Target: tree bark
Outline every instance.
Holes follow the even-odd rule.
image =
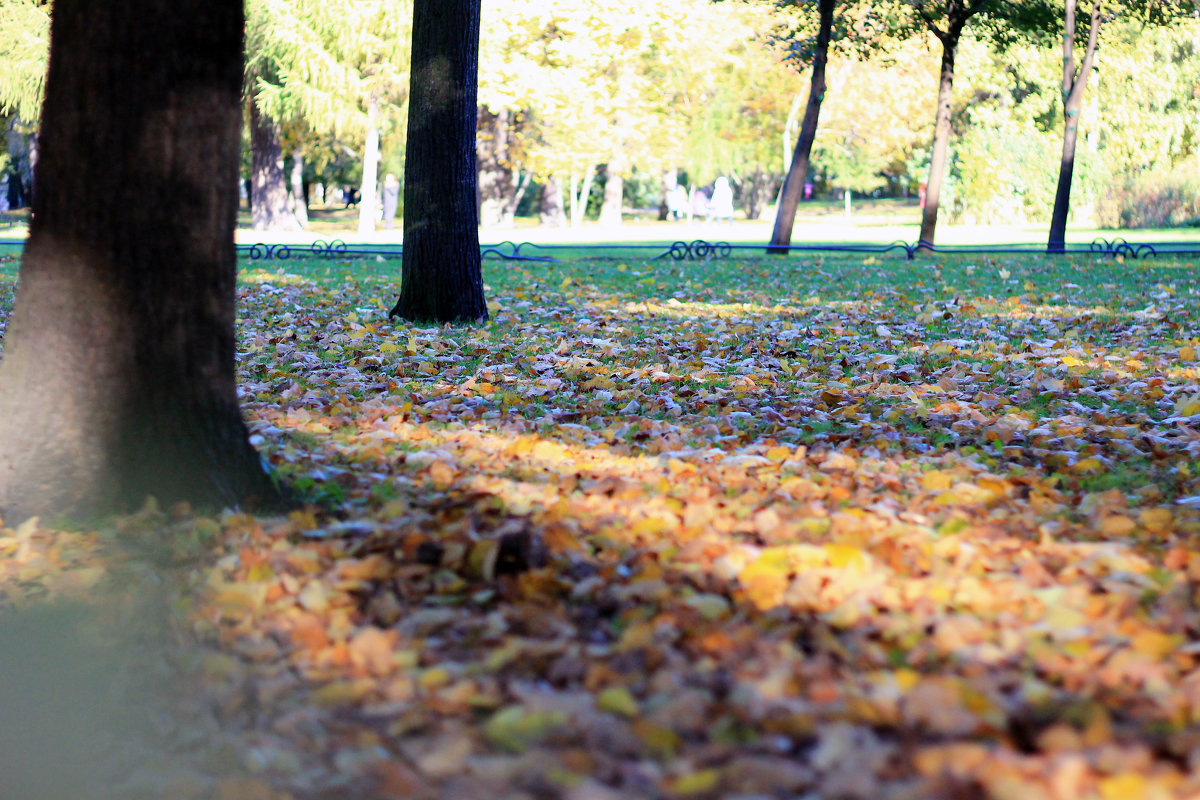
[[[480,0],[415,0],[413,16],[410,92],[405,182],[401,295],[389,315],[412,321],[463,322],[486,320],[488,314],[484,295],[478,225],[476,135],[478,51],[480,22]]]
[[[303,148],[297,147],[293,152],[290,179],[291,204],[294,216],[302,229],[308,226],[307,194],[305,190],[303,177],[304,171],[304,153]]]
[[[567,223],[564,205],[562,182],[558,175],[551,174],[542,188],[539,207],[539,224],[544,227],[564,227]]]
[[[485,107],[479,110],[479,128],[477,142],[479,165],[480,222],[484,227],[493,227],[504,224],[505,213],[517,188],[510,156],[511,111],[505,107],[494,113]]]
[[[510,228],[515,226],[515,216],[532,179],[532,171],[526,170],[518,173],[514,191],[506,199],[501,214],[500,223],[502,227]]]
[[[756,168],[745,181],[741,181],[741,192],[746,210],[747,220],[759,220],[777,184],[778,176]]]
[[[30,515],[77,519],[137,507],[150,495],[165,503],[183,500],[207,507],[277,502],[279,494],[250,443],[236,398],[234,329],[236,258],[233,239],[240,154],[243,14],[241,0],[128,0],[123,3],[55,0],[33,223],[20,270],[19,293],[0,364],[0,508],[8,525]]]
[[[605,166],[605,181],[603,197],[598,220],[601,225],[616,226],[622,224],[623,189],[624,181],[621,173],[623,166],[619,159],[612,159]]]
[[[376,221],[379,217],[380,209],[377,189],[380,154],[379,120],[380,106],[378,98],[371,98],[368,104],[367,121],[359,205],[359,219],[357,232],[361,237],[374,233]]]
[[[952,94],[956,53],[962,25],[949,27],[947,32],[934,31],[943,45],[939,82],[938,102],[936,114],[930,169],[926,184],[926,192],[919,237],[922,252],[934,246],[941,192],[947,159],[952,119]]]
[[[811,76],[809,94],[800,134],[782,188],[768,253],[787,255],[790,246],[796,211],[802,197],[809,167],[812,147],[818,127],[819,114],[826,89],[825,77],[829,44],[831,40],[835,0],[818,0],[819,26]]]
[[[251,214],[254,231],[287,232],[299,231],[301,227],[294,214],[289,200],[279,124],[262,114],[252,99],[250,105],[251,157]]]
[[[1075,66],[1074,51],[1076,35],[1076,0],[1066,0],[1063,46],[1063,68],[1062,95],[1065,117],[1063,143],[1060,170],[1048,240],[1048,253],[1065,253],[1065,236],[1069,212],[1078,130],[1084,92],[1093,66],[1101,22],[1102,0],[1095,0],[1091,13],[1088,37],[1083,62],[1077,74]]]

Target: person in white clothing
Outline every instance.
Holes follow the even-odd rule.
[[[712,195],[709,202],[710,217],[718,221],[724,221],[732,225],[733,213],[733,194],[732,189],[727,178],[723,176],[716,179]]]

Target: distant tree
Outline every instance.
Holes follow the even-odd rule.
[[[412,321],[435,322],[466,322],[486,320],[488,314],[483,288],[478,228],[476,135],[478,65],[481,0],[415,0],[413,16],[411,73],[404,201],[402,280],[400,297],[388,315]]]
[[[768,253],[786,254],[790,245],[795,216],[807,177],[821,110],[827,88],[826,73],[831,45],[835,44],[848,53],[862,55],[881,48],[890,40],[905,37],[911,29],[907,17],[898,13],[898,6],[889,2],[863,2],[859,0],[774,0],[776,6],[802,12],[798,24],[782,23],[773,36],[784,49],[786,59],[795,66],[810,67],[810,84],[803,120],[781,193]]]
[[[788,254],[797,207],[803,195],[803,187],[808,174],[812,148],[819,122],[819,116],[826,89],[826,74],[829,46],[832,37],[836,0],[817,0],[817,32],[810,51],[801,50],[794,58],[811,63],[811,73],[808,97],[797,143],[783,184],[768,252]]]
[[[372,2],[347,0],[247,0],[247,71],[253,100],[265,118],[283,123],[299,120],[316,132],[332,132],[338,136],[353,137],[362,144],[358,233],[373,232],[378,213],[378,174],[382,131],[401,115],[408,81],[411,0]],[[287,203],[281,153],[270,161],[279,164],[278,189],[279,203]]]
[[[1048,240],[1048,252],[1064,252],[1065,236],[1069,212],[1077,143],[1084,96],[1094,64],[1102,26],[1105,21],[1122,15],[1138,19],[1141,23],[1162,24],[1197,14],[1195,1],[1171,2],[1164,0],[1133,0],[1123,3],[1118,0],[1093,0],[1088,16],[1086,41],[1083,47],[1082,60],[1077,64],[1077,0],[1063,0],[1062,71],[1061,95],[1064,115],[1064,127],[1060,168]]]
[[[241,129],[243,13],[241,0],[56,0],[31,230],[20,268],[18,295],[0,363],[0,509],[7,524],[31,515],[79,517],[136,507],[150,495],[165,503],[183,500],[209,507],[274,502],[279,494],[249,441],[236,396],[234,337],[236,256],[233,242]]]
[[[952,121],[952,100],[955,65],[960,40],[969,21],[990,5],[996,5],[1000,0],[906,0],[922,23],[941,42],[942,50],[938,88],[938,96],[929,172],[927,182],[919,238],[921,245],[934,245],[942,187],[946,169]]]

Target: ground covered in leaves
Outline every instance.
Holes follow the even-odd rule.
[[[244,406],[257,446],[307,503],[289,517],[195,516],[151,507],[100,532],[64,534],[32,525],[0,532],[0,605],[27,609],[39,597],[104,596],[105,626],[136,616],[118,589],[155,599],[154,645],[101,636],[136,652],[158,693],[135,726],[154,738],[123,737],[112,781],[123,797],[336,798],[976,798],[1048,800],[1200,797],[1200,319],[1200,272],[1192,262],[960,257],[910,263],[857,257],[662,261],[484,262],[492,321],[468,328],[417,328],[384,320],[398,289],[397,261],[292,260],[243,264],[239,355]],[[148,748],[166,755],[170,770],[146,767]]]

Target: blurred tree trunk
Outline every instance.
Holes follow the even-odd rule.
[[[380,104],[379,99],[372,97],[368,104],[366,140],[365,142],[359,204],[359,219],[357,231],[360,236],[373,234],[380,212],[377,187],[378,183],[378,171],[380,159],[380,143],[379,124]]]
[[[557,174],[551,174],[542,188],[539,206],[539,222],[542,227],[565,227],[567,222],[564,205],[562,182]]]
[[[813,61],[808,99],[800,133],[781,192],[771,239],[767,252],[786,255],[790,245],[797,207],[802,198],[810,163],[811,150],[817,131],[820,111],[826,88],[825,78],[829,44],[831,40],[835,0],[818,0],[819,27]]]
[[[288,188],[282,148],[280,125],[259,111],[255,103],[250,102],[251,164],[251,213],[254,231],[288,232],[300,230],[300,225],[295,216],[288,198]]]
[[[599,214],[599,224],[604,225],[620,225],[622,221],[623,194],[624,180],[622,176],[623,164],[620,159],[614,158],[605,165],[605,181],[603,198]]]
[[[586,167],[581,186],[577,175],[572,172],[570,179],[570,224],[572,228],[579,227],[585,219],[592,186],[597,167],[596,165],[590,165]]]
[[[748,178],[738,184],[748,220],[759,220],[778,184],[778,176],[758,168]]]
[[[30,515],[77,518],[135,508],[151,495],[163,503],[183,500],[209,507],[276,502],[279,494],[250,443],[236,395],[234,337],[236,257],[233,240],[240,155],[243,15],[241,0],[129,0],[123,3],[55,0],[33,223],[20,270],[20,288],[0,364],[0,508],[8,525]]]
[[[290,190],[293,212],[296,219],[301,228],[307,227],[308,223],[307,195],[303,179],[304,169],[304,148],[298,147],[293,151],[292,162],[292,167],[290,175]]]
[[[934,246],[941,192],[944,182],[952,123],[952,95],[957,48],[966,25],[973,16],[988,6],[990,0],[931,0],[927,3],[914,2],[915,11],[927,28],[942,44],[942,55],[939,76],[939,87],[930,165],[917,252],[926,252]],[[939,27],[928,6],[936,6],[945,12],[945,30]]]
[[[488,316],[483,287],[478,225],[476,148],[478,51],[480,20],[480,0],[414,0],[409,115],[405,173],[402,283],[400,297],[389,315],[412,321],[457,322],[482,321]]]
[[[1048,241],[1048,252],[1065,252],[1065,237],[1070,205],[1078,130],[1086,85],[1092,69],[1102,18],[1102,0],[1095,0],[1091,13],[1087,43],[1082,64],[1077,73],[1074,55],[1076,32],[1076,0],[1066,0],[1063,45],[1063,67],[1062,92],[1065,120],[1062,153],[1059,176]]]
[[[479,109],[477,144],[479,171],[480,224],[485,227],[495,227],[503,224],[506,211],[517,189],[517,182],[510,159],[510,146],[511,111],[505,107],[494,113],[485,107]]]

